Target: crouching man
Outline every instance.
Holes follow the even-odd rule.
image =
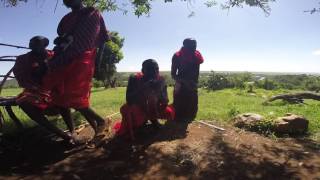
[[[168,106],[167,86],[164,78],[159,75],[159,69],[158,65],[156,61],[152,59],[148,59],[143,62],[142,67],[142,72],[130,76],[129,79],[126,94],[126,104],[123,105],[120,110],[122,117],[122,122],[115,124],[114,128],[116,135],[127,136],[133,140],[135,139],[134,133],[136,129],[142,126],[149,120],[150,120],[152,124],[156,129],[160,126],[158,119],[162,119],[173,120],[175,115],[174,110],[171,106]]]
[[[16,99],[16,102],[23,111],[33,120],[50,131],[54,133],[68,142],[72,144],[80,143],[80,139],[77,138],[74,134],[73,120],[71,119],[71,115],[70,110],[66,108],[62,108],[56,109],[62,116],[70,131],[70,134],[65,132],[52,124],[46,117],[44,113],[47,110],[52,108],[52,100],[51,91],[43,88],[42,82],[47,70],[46,62],[45,61],[53,56],[53,52],[45,49],[49,43],[48,39],[42,36],[35,36],[30,40],[29,45],[31,51],[25,54],[18,56],[15,64],[13,68],[13,72],[18,82],[19,86],[23,88],[23,92],[18,95]]]

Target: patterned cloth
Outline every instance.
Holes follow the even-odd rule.
[[[69,64],[74,60],[78,60],[74,58],[80,56],[83,52],[91,50],[96,48],[109,39],[108,31],[107,30],[103,18],[99,12],[99,11],[92,7],[83,8],[78,11],[73,11],[64,16],[60,22],[58,26],[57,32],[60,37],[67,35],[71,35],[73,37],[73,41],[70,47],[68,48],[62,53],[57,54],[52,61],[48,62],[51,69],[61,66]]]
[[[73,37],[72,44],[64,51],[53,57],[49,62],[49,68],[53,70],[44,79],[45,88],[52,91],[53,103],[54,105],[67,108],[76,108],[76,109],[89,107],[91,83],[94,73],[96,53],[96,48],[105,42],[109,39],[108,33],[103,19],[99,11],[91,7],[83,8],[78,11],[73,11],[64,16],[59,24],[57,31],[59,36],[70,35]]]
[[[41,84],[41,82],[46,70],[45,59],[47,59],[53,56],[53,52],[51,51],[47,51],[47,54],[41,55],[36,54],[32,52],[29,52],[25,54],[18,56],[16,60],[15,64],[13,67],[13,73],[20,87],[28,89],[34,89],[38,88]]]
[[[192,52],[187,49],[183,47],[179,51],[175,53],[172,59],[172,61],[171,74],[173,78],[178,79],[191,80],[195,82],[198,82],[199,72],[200,66],[204,61],[204,60],[200,52],[196,50],[197,51]]]
[[[116,134],[121,135],[127,134],[128,135],[133,136],[134,130],[140,127],[145,124],[149,120],[161,119],[174,120],[175,112],[172,106],[168,106],[168,102],[167,87],[165,81],[163,77],[159,75],[156,79],[151,81],[146,79],[142,73],[137,73],[137,74],[130,76],[127,88],[126,97],[127,103],[121,107],[120,111],[122,116],[122,122],[116,123],[114,127]]]
[[[173,103],[176,113],[176,119],[183,121],[189,121],[193,120],[196,116],[198,109],[198,98],[197,89],[200,67],[200,66],[204,61],[203,57],[199,51],[195,51],[193,52],[183,47],[181,50],[175,53],[172,59],[172,63],[171,74],[176,81],[174,89],[174,103]]]
[[[64,67],[61,67],[49,73],[44,77],[43,86],[44,89],[50,89],[52,96],[52,104],[60,107],[71,108],[84,108],[89,107],[90,94],[90,90],[92,86],[91,81],[93,77],[94,71],[94,60],[96,56],[96,50],[92,50],[90,51],[86,51],[78,57],[74,57],[74,60],[71,61],[72,63]]]
[[[113,129],[116,135],[123,136],[128,136],[132,138],[135,130],[143,126],[150,118],[143,108],[137,105],[130,105],[126,104],[121,107],[120,111],[122,116],[122,121],[120,122],[116,122],[114,126],[113,125]],[[173,106],[166,106],[157,116],[156,118],[159,119],[173,120],[175,116],[175,112]]]
[[[13,72],[18,83],[20,87],[24,88],[23,92],[19,94],[16,98],[16,102],[18,105],[26,102],[31,104],[43,110],[47,108],[51,104],[52,100],[51,96],[50,91],[44,89],[41,82],[45,71],[45,65],[44,63],[45,59],[49,58],[53,56],[53,52],[48,50],[46,55],[38,55],[31,52],[17,57],[16,63],[13,68]]]
[[[16,98],[16,103],[19,105],[27,102],[28,103],[39,108],[39,109],[44,110],[51,106],[52,98],[50,92],[48,91],[43,90],[39,89],[35,90],[29,89],[24,89],[22,93],[19,94]]]

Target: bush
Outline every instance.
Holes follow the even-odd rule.
[[[305,89],[309,91],[314,91],[318,92],[320,89],[320,82],[319,78],[310,78],[306,80],[304,84]]]
[[[256,87],[261,88],[267,90],[272,90],[277,89],[277,83],[272,80],[271,80],[267,78],[263,79],[265,80],[256,81],[255,84]]]
[[[252,74],[250,73],[242,73],[226,74],[211,72],[208,79],[207,78],[206,88],[210,90],[219,90],[227,88],[234,88],[245,89],[246,85],[247,82],[252,80]]]
[[[104,87],[104,83],[101,81],[99,81],[95,79],[94,78],[92,82],[93,84],[94,89],[95,88]]]
[[[207,89],[212,90],[219,90],[230,87],[230,83],[226,76],[222,74],[218,74],[214,72],[211,72],[211,73],[206,84]]]

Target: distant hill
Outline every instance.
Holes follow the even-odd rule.
[[[248,72],[250,73],[257,76],[262,77],[276,76],[293,75],[300,75],[304,74],[307,75],[320,76],[320,73],[312,73],[308,72],[304,73],[303,72],[299,73],[287,72]],[[132,74],[136,73],[134,72],[118,72],[117,79],[119,84],[117,85],[125,87],[127,84],[128,77]],[[17,81],[14,79],[11,79],[7,80],[4,86],[4,88],[15,88],[19,87]],[[162,71],[159,73],[166,77],[166,79],[169,86],[171,86],[175,83],[174,82],[171,78],[171,76],[170,71]],[[231,74],[237,74],[247,72],[245,71],[215,71],[216,73]],[[211,72],[212,71],[201,71],[200,74],[200,82],[202,78],[207,78]]]

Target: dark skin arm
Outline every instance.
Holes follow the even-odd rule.
[[[160,105],[161,108],[165,108],[168,104],[169,101],[167,91],[167,87],[166,83],[164,79],[163,78],[160,82],[161,84],[160,86],[161,90],[159,99]]]
[[[129,105],[133,104],[138,101],[137,99],[140,94],[144,92],[143,91],[151,85],[154,81],[150,80],[145,82],[144,83],[141,87],[138,87],[137,80],[134,75],[131,75],[129,78],[126,93],[126,100]]]
[[[135,79],[134,75],[131,75],[129,78],[128,84],[126,92],[126,100],[129,105],[132,105],[136,99],[137,96],[139,92],[137,89],[136,83],[136,79]]]
[[[177,76],[178,65],[177,61],[178,63],[177,58],[178,58],[175,54],[172,58],[171,74],[172,79],[176,80]]]

